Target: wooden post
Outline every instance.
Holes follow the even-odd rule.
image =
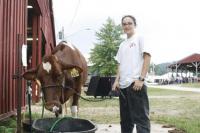
[[[15,74],[13,78],[17,80],[16,84],[17,86],[17,98],[16,96],[17,104],[17,133],[21,133],[21,114],[22,98],[22,81],[21,77],[22,67],[21,55],[22,49],[21,51],[22,46],[21,48],[23,41],[23,36],[22,34],[18,34],[17,37],[17,46],[16,48],[17,52],[16,50],[17,55],[16,59],[17,63],[17,67],[16,67],[17,69]]]

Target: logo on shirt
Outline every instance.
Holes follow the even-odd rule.
[[[136,45],[133,41],[129,46],[130,48],[134,46],[136,46]]]

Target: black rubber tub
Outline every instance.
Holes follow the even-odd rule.
[[[31,130],[31,124],[33,123],[33,119],[30,125],[30,120],[28,119],[26,119],[22,121],[23,126],[23,130],[26,131],[30,132]]]
[[[33,122],[32,129],[37,133],[95,133],[95,132],[97,129],[96,125],[91,122],[91,121],[83,119],[73,118],[45,118],[43,119],[38,119]]]

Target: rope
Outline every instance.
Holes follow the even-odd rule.
[[[31,104],[31,82],[29,81],[27,81],[27,85],[28,87],[27,88],[28,100],[29,114],[29,120],[31,126],[32,124],[32,117]],[[32,133],[32,125],[30,128],[30,132]]]
[[[41,118],[43,118],[44,114],[44,98],[42,94],[42,113]]]
[[[77,95],[82,99],[86,101],[93,102],[98,102],[106,100],[106,97],[105,99],[95,100],[85,98],[78,93],[74,90],[76,95]]]
[[[59,85],[49,85],[47,86],[40,87],[43,89],[46,88],[59,87],[61,88],[61,95],[64,89],[72,89],[71,87]],[[97,100],[93,100],[85,98],[79,94],[76,90],[75,91],[73,88],[74,93],[82,99],[86,101],[93,102],[98,102],[106,100],[106,99]],[[62,97],[63,99],[63,96]],[[43,99],[43,101],[44,101],[44,100]]]
[[[85,98],[79,94],[76,90],[73,89],[74,91],[74,93],[82,99],[89,102],[100,102],[108,99],[104,98],[106,99],[94,100]],[[65,88],[70,89],[71,89],[73,88],[68,87],[64,87],[61,85],[48,85],[50,86],[41,87],[42,91],[44,87],[45,88],[58,87],[61,87],[61,91],[62,97],[63,99],[63,95],[62,92],[63,94],[63,89],[67,89]],[[45,103],[44,96],[42,96],[42,113],[41,118],[43,118],[44,114],[44,105]]]

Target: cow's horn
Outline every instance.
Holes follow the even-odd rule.
[[[54,55],[52,56],[55,57],[56,61],[58,61],[58,57]]]
[[[37,79],[35,79],[36,84],[40,87],[38,88],[41,88],[41,82]]]

